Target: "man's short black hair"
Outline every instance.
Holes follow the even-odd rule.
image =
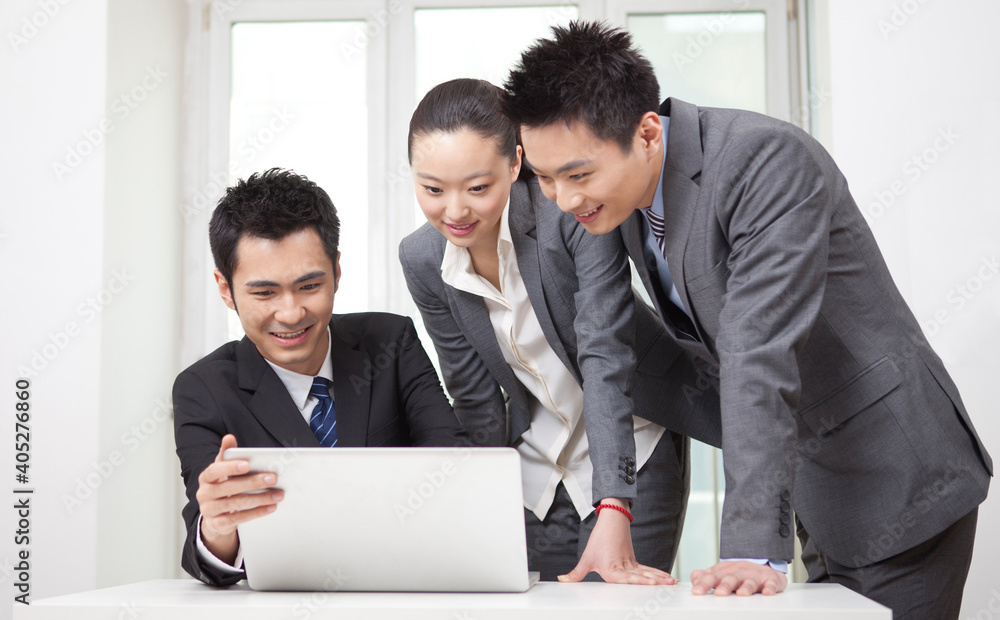
[[[522,54],[520,61],[510,74],[506,83],[505,112],[517,125],[535,128],[561,121],[568,125],[576,121],[584,121],[597,138],[616,142],[625,153],[630,151],[636,130],[643,115],[659,109],[659,87],[652,65],[633,44],[630,33],[600,22],[573,22],[567,27],[553,26],[553,38],[538,40]]]
[[[316,231],[332,264],[336,266],[340,225],[335,206],[327,193],[315,183],[304,176],[276,167],[260,173],[255,173],[245,180],[240,180],[226,191],[226,195],[220,200],[211,218],[209,229],[210,245],[215,264],[231,287],[233,274],[238,263],[237,249],[240,238],[247,236],[277,241],[309,227]]]

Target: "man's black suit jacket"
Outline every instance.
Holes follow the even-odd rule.
[[[412,321],[406,317],[382,313],[335,314],[330,322],[333,371],[333,392],[337,413],[338,445],[344,447],[452,446],[466,444],[466,436],[444,394],[437,375],[416,334]],[[212,585],[229,585],[242,579],[244,574],[224,574],[201,561],[196,544],[196,528],[200,517],[196,495],[199,475],[216,458],[223,436],[232,433],[241,447],[319,447],[318,442],[281,381],[248,338],[226,344],[182,372],[175,381],[173,392],[176,445],[188,500],[183,512],[187,533],[181,564],[190,575]]]

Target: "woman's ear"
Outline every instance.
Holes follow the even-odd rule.
[[[511,183],[517,180],[519,175],[522,164],[522,153],[523,151],[521,145],[516,145],[516,155],[512,162],[511,171]]]

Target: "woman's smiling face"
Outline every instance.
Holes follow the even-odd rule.
[[[427,220],[455,245],[466,248],[496,246],[501,218],[508,201],[511,185],[517,177],[520,167],[520,146],[513,163],[507,155],[500,153],[496,139],[485,138],[470,129],[460,129],[453,132],[435,132],[415,137],[412,159],[412,170],[417,201]]]

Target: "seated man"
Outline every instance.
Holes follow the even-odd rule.
[[[244,577],[236,525],[274,512],[283,492],[251,493],[276,485],[274,473],[247,474],[247,461],[221,461],[222,452],[237,445],[259,447],[455,446],[465,444],[465,435],[444,394],[435,371],[419,341],[410,318],[385,313],[331,314],[340,275],[339,220],[329,196],[316,184],[292,172],[273,169],[236,183],[219,202],[210,222],[210,243],[216,267],[214,274],[223,302],[238,313],[246,338],[225,344],[178,375],[174,385],[175,440],[189,502],[182,511],[188,531],[181,563],[190,575],[212,585],[231,585]]]

